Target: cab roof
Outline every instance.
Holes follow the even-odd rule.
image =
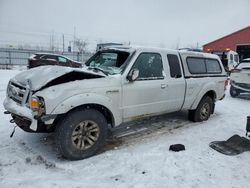
[[[140,52],[153,52],[176,53],[174,54],[178,53],[182,56],[191,56],[202,57],[213,58],[218,59],[219,57],[217,55],[209,53],[201,52],[186,50],[176,50],[164,48],[157,47],[153,47],[135,46],[128,46],[122,45],[120,46],[110,46],[106,48],[102,49],[105,50],[117,50],[129,52],[139,51]]]

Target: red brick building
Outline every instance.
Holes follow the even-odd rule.
[[[203,47],[203,51],[207,52],[214,51],[223,51],[232,50],[238,52],[241,58],[241,59],[250,57],[250,26],[247,27],[240,30],[230,34],[211,42],[204,45]]]

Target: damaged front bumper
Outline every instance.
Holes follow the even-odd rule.
[[[10,112],[15,122],[19,127],[24,128],[26,130],[30,129],[31,131],[30,132],[34,131],[35,133],[37,130],[37,121],[34,117],[32,113],[32,110],[25,106],[18,105],[17,103],[8,97],[6,97],[3,104],[5,109],[9,112]]]
[[[11,80],[8,85],[6,98],[3,103],[4,107],[7,111],[7,113],[11,114],[12,117],[14,121],[19,127],[25,131],[30,132],[50,132],[51,127],[53,122],[56,117],[56,115],[37,115],[37,112],[34,111],[27,106],[30,102],[32,95],[31,84],[24,86],[15,82]]]
[[[53,122],[57,116],[58,115],[52,114],[54,115],[45,115],[38,118],[36,116],[33,112],[32,110],[25,106],[21,106],[16,103],[11,99],[7,97],[6,99],[5,99],[3,104],[8,113],[10,113],[14,121],[17,125],[19,127],[23,130],[27,132],[45,133],[52,132],[54,129],[53,124],[50,122]]]

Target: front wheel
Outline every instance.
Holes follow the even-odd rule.
[[[235,98],[236,97],[241,93],[238,92],[240,91],[235,88],[236,87],[231,86],[230,89],[230,93],[231,97]]]
[[[208,120],[208,119],[210,116],[213,110],[213,105],[214,103],[211,97],[207,96],[206,96],[202,98],[199,104],[195,110],[190,110],[188,116],[189,114],[189,120],[193,121],[194,122],[199,122]]]
[[[78,110],[70,112],[67,116],[60,121],[59,122],[56,129],[56,142],[60,153],[66,158],[72,160],[78,160],[86,158],[91,156],[97,153],[102,147],[106,141],[108,128],[107,122],[103,114],[96,110],[92,109],[87,109],[83,110]]]

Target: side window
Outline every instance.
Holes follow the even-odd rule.
[[[161,55],[156,53],[141,53],[135,62],[132,68],[133,69],[138,69],[139,71],[139,75],[138,80],[145,80],[160,79],[164,79],[163,74],[163,67]]]
[[[230,54],[230,60],[233,61],[233,54]]]
[[[58,61],[62,63],[66,63],[67,61],[67,59],[63,57],[60,57],[59,55],[58,60]]]
[[[201,58],[195,58],[189,57],[188,59],[187,57],[187,62],[188,68],[190,73],[195,74],[205,74],[206,72],[206,70],[205,59]]]
[[[206,59],[207,74],[208,73],[221,73],[222,70],[221,69],[220,65],[218,61],[214,59]]]
[[[53,60],[57,61],[57,57],[52,55],[43,55],[45,56],[41,57],[41,59],[52,60]]]
[[[235,62],[239,62],[239,56],[238,55],[234,55],[234,60]]]
[[[170,73],[171,77],[176,78],[181,78],[182,76],[180,65],[180,63],[177,55],[169,54],[167,56],[170,69]]]

